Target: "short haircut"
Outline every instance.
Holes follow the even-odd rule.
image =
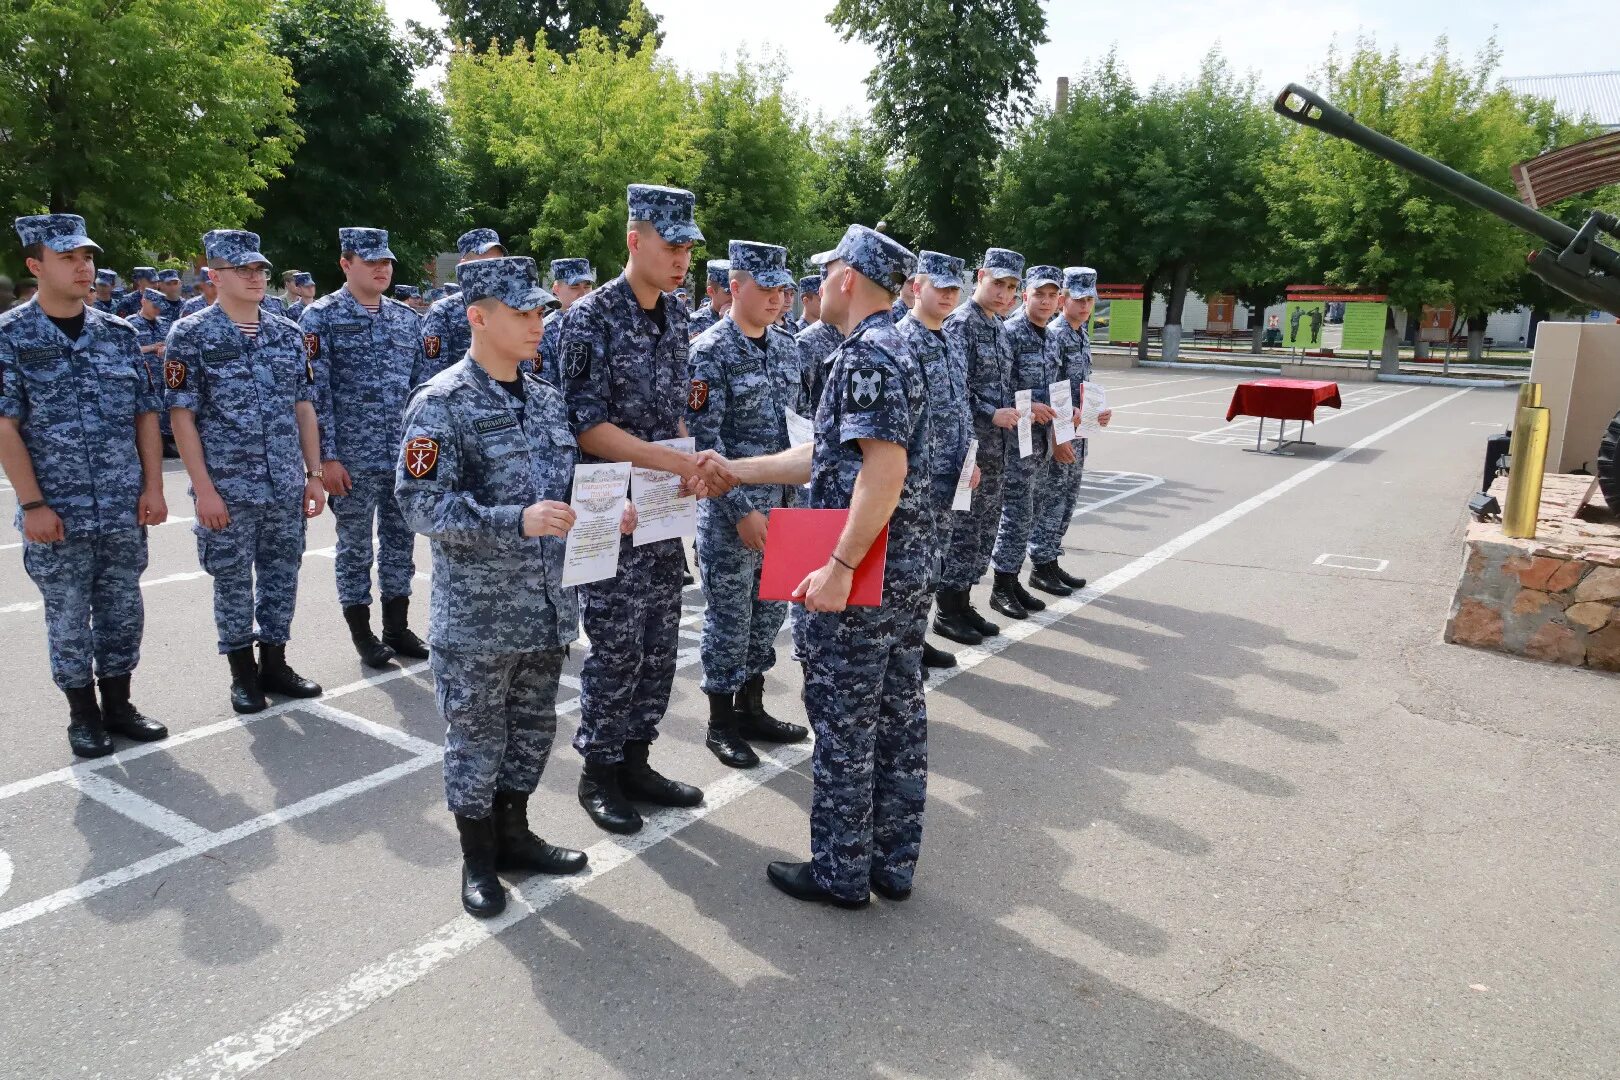
[[[294,270],[284,270],[281,275],[281,282],[284,288],[291,284],[300,271]]]
[[[750,271],[734,269],[728,270],[728,281],[732,283],[746,281],[753,281],[753,275]]]
[[[26,245],[22,247],[22,252],[25,259],[34,259],[43,262],[44,258],[45,245],[41,242],[36,244]]]

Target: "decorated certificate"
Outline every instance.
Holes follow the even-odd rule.
[[[696,535],[696,497],[680,493],[681,479],[679,475],[657,470],[637,468],[631,472],[631,500],[636,506],[638,519],[633,542],[637,547],[665,540]],[[657,444],[691,454],[695,447],[694,438],[660,440]]]
[[[612,578],[617,574],[620,539],[620,525],[624,512],[626,489],[632,468],[628,462],[576,464],[571,503],[577,519],[567,535],[561,584],[566,587]]]

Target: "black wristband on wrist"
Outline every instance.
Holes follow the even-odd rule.
[[[830,557],[835,562],[849,571],[854,572],[856,568],[850,564],[841,559],[836,553],[832,553]]]
[[[45,500],[41,499],[19,505],[20,510],[26,512],[45,507],[47,504]]]

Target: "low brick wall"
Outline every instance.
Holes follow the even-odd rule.
[[[1550,475],[1546,476],[1536,538],[1525,540],[1505,538],[1500,522],[1469,524],[1463,569],[1444,635],[1448,642],[1508,652],[1540,660],[1608,671],[1620,671],[1620,523],[1600,508],[1578,518],[1575,511],[1591,484],[1591,477]],[[1505,504],[1505,481],[1498,481],[1491,491]]]

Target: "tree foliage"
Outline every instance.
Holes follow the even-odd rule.
[[[839,0],[828,19],[848,40],[856,37],[875,48],[878,60],[867,80],[874,122],[899,159],[894,226],[920,245],[966,257],[982,246],[993,167],[1004,133],[1028,112],[1036,76],[1035,48],[1046,41],[1046,16],[1038,0]]]
[[[157,0],[111,5],[103,0],[12,0],[0,6],[0,207],[14,215],[47,211],[81,213],[112,263],[125,265],[155,256],[190,254],[208,228],[238,225],[254,213],[253,196],[286,165],[297,142],[288,65],[272,53],[261,31],[269,0]]]
[[[509,51],[520,44],[568,56],[580,46],[586,29],[595,29],[615,45],[624,45],[633,50],[640,48],[645,34],[629,34],[624,28],[639,9],[643,28],[652,30],[654,43],[662,39],[658,33],[659,17],[645,12],[638,0],[436,0],[447,21],[449,39],[474,51]]]
[[[882,139],[869,123],[848,119],[816,127],[812,134],[812,152],[806,184],[809,192],[805,212],[805,249],[812,254],[833,248],[850,224],[874,225],[891,217],[894,209],[893,171]]]

